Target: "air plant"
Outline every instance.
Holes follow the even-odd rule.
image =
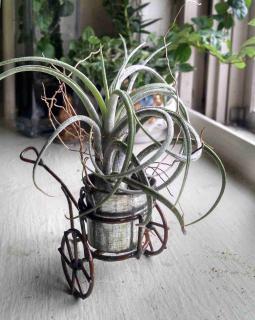
[[[36,178],[37,168],[46,150],[59,135],[71,125],[84,123],[90,128],[87,140],[88,155],[93,165],[93,169],[87,167],[85,163],[87,156],[84,150],[80,150],[82,165],[96,177],[92,184],[88,174],[83,177],[84,186],[89,192],[91,188],[107,190],[105,197],[94,204],[92,208],[86,208],[72,219],[80,218],[99,208],[117,192],[122,193],[137,194],[142,193],[146,194],[148,211],[141,225],[146,226],[150,220],[155,199],[164,204],[176,217],[183,232],[186,226],[201,220],[214,210],[223,195],[225,184],[225,172],[222,162],[212,148],[205,143],[190,123],[187,110],[173,85],[169,85],[162,76],[153,69],[147,66],[148,62],[167,47],[164,46],[156,51],[148,58],[139,64],[130,65],[130,60],[137,55],[144,44],[140,45],[128,54],[125,42],[122,38],[125,55],[123,62],[111,84],[108,85],[105,69],[102,48],[100,50],[102,73],[104,88],[104,97],[87,77],[76,68],[62,61],[43,57],[31,57],[17,58],[1,62],[0,66],[19,63],[24,65],[14,67],[0,74],[0,80],[20,72],[39,72],[48,74],[57,78],[61,83],[70,87],[79,98],[89,116],[79,115],[72,115],[65,121],[59,125],[44,145],[39,154],[33,169],[33,180],[35,185],[39,190],[44,191],[37,185]],[[191,162],[199,159],[204,151],[209,154],[219,168],[222,178],[222,184],[218,197],[208,212],[198,219],[188,223],[184,223],[184,217],[177,206],[185,186]],[[171,99],[175,100],[177,107],[175,112],[163,107],[151,107],[135,109],[134,105],[142,99],[153,94],[159,94],[167,101]],[[163,119],[166,124],[165,138],[160,141],[155,140],[145,128],[144,123],[151,117]],[[176,178],[180,177],[180,172],[184,172],[179,193],[173,202],[162,195],[161,190],[168,188]],[[141,150],[137,155],[134,151],[135,139],[136,134],[139,129],[144,131],[152,142]],[[149,73],[156,81],[135,89],[136,79],[140,73]],[[160,183],[152,188],[150,181],[155,174],[159,179]],[[167,174],[168,170],[163,170],[159,167],[161,163],[172,169],[171,174]],[[93,96],[97,104],[97,108],[90,100],[88,93]],[[147,169],[152,168],[153,174],[149,173]],[[168,163],[169,157],[173,160]]]

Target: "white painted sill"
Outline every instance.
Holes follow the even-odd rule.
[[[196,129],[200,131],[205,127],[204,134],[204,138],[207,143],[214,147],[215,151],[220,155],[224,162],[226,168],[231,167],[237,170],[244,177],[254,183],[255,183],[255,140],[248,136],[246,138],[242,135],[238,134],[238,132],[223,125],[195,111],[190,109],[189,112],[191,122]]]

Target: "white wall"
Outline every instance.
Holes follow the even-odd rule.
[[[91,26],[94,28],[97,35],[109,34],[113,34],[113,27],[110,19],[108,15],[102,5],[102,0],[74,0],[75,8],[74,12],[71,16],[62,18],[61,28],[62,34],[63,43],[65,52],[67,52],[68,44],[69,40],[79,37],[82,31],[85,26]]]
[[[105,10],[102,5],[102,0],[80,0],[80,8],[79,17],[80,15],[79,21],[78,32],[80,33],[84,27],[85,26],[89,25],[93,27],[98,35],[106,34],[110,34],[113,33],[113,29],[111,21]]]
[[[152,1],[145,0],[141,0],[142,4],[147,2],[151,2],[150,3],[143,11],[143,19],[152,19],[161,18],[161,20],[152,25],[147,28],[147,30],[151,32],[155,32],[156,34],[161,35],[165,34],[170,24],[171,10],[170,0],[150,0]]]

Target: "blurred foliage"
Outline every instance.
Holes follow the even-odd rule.
[[[168,57],[173,73],[178,72],[188,72],[194,68],[188,62],[193,48],[197,49],[201,52],[207,52],[216,57],[221,63],[230,63],[241,69],[247,66],[245,62],[247,57],[251,58],[255,58],[255,37],[248,40],[244,43],[238,53],[232,53],[232,44],[230,38],[230,32],[234,25],[235,18],[241,20],[247,16],[249,8],[253,0],[227,0],[216,4],[215,7],[216,14],[211,16],[200,16],[191,19],[193,23],[187,23],[182,25],[176,24],[172,25],[166,37],[166,41],[171,43],[168,48]],[[159,72],[164,73],[166,63],[163,52],[160,58],[158,56],[153,65]],[[154,48],[158,47],[164,43],[164,38],[151,35],[148,37],[152,42]],[[171,76],[166,71],[165,78],[171,82]],[[252,20],[249,25],[254,25]]]
[[[97,37],[92,27],[88,26],[83,31],[79,39],[71,41],[69,45],[69,52],[67,57],[62,58],[63,61],[70,63],[74,65],[83,59],[89,56],[91,52],[96,52],[99,48],[101,43],[103,45],[104,55],[106,62],[106,71],[110,81],[112,80],[115,73],[118,69],[119,62],[123,55],[122,43],[120,38],[112,38],[108,36]],[[95,54],[90,58],[79,65],[79,68],[93,83],[102,85],[101,79],[102,77],[102,65],[99,54]]]
[[[240,20],[246,17],[252,0],[226,0],[215,5],[216,14],[211,16],[200,16],[192,19],[192,23],[181,24],[173,23],[166,36],[165,41],[170,44],[167,51],[168,60],[173,74],[177,72],[187,72],[192,71],[194,67],[188,62],[192,52],[192,48],[198,49],[201,52],[207,52],[214,56],[222,63],[231,63],[240,69],[246,66],[245,62],[247,57],[254,58],[255,54],[255,37],[249,39],[243,44],[239,53],[233,53],[230,38],[230,32],[234,25],[235,18]],[[124,55],[124,50],[122,46],[121,39],[107,36],[97,37],[94,31],[91,27],[86,27],[83,32],[80,38],[70,43],[68,57],[64,59],[74,65],[85,57],[99,49],[100,43],[103,47],[104,55],[106,63],[106,70],[109,80],[111,81],[121,65]],[[121,1],[115,0],[113,1],[103,0],[106,9],[112,18],[116,31],[123,35],[127,40],[129,51],[137,46],[137,41],[133,35],[136,33],[143,33],[147,32],[143,28],[157,21],[158,19],[143,22],[141,12],[149,3],[144,4],[135,8],[130,5],[128,0]],[[102,87],[101,76],[100,56],[95,55],[80,65],[81,70],[95,83]],[[156,69],[168,82],[174,81],[167,67],[166,53],[164,50],[150,62],[150,66]],[[164,37],[149,32],[148,39],[148,46],[140,51],[140,61],[144,60],[151,53],[160,47],[164,45]],[[144,79],[141,75],[138,79],[138,86],[150,81],[148,74]],[[250,25],[255,25],[255,20],[251,20]],[[131,61],[136,64],[139,61]]]
[[[86,57],[89,56],[91,52],[97,52],[101,44],[103,47],[104,57],[106,62],[105,64],[108,81],[111,82],[123,61],[124,53],[123,43],[119,37],[111,37],[107,36],[97,37],[92,27],[88,26],[83,31],[81,36],[79,39],[71,41],[69,45],[69,51],[68,56],[62,59],[63,60],[74,65]],[[120,34],[125,38],[129,50],[136,47],[139,44],[137,38],[139,39],[141,34],[147,34],[149,33],[145,28],[161,19],[157,19],[142,21],[142,10],[150,4],[148,2],[134,8],[129,2],[129,0],[103,0],[102,2],[114,25],[115,33]],[[103,87],[102,78],[102,67],[100,57],[99,55],[93,55],[90,59],[81,63],[79,69],[95,83],[97,83],[99,88]],[[142,60],[148,57],[150,50],[141,50],[139,60]],[[138,61],[137,57],[131,62],[136,64]],[[145,80],[140,77],[138,81]]]
[[[247,15],[253,0],[224,0],[215,5],[215,14],[210,16],[201,16],[192,18],[190,23],[181,24],[173,23],[165,37],[147,32],[146,28],[160,19],[142,20],[142,11],[148,6],[149,2],[136,6],[131,5],[129,0],[101,0],[112,20],[116,34],[121,34],[126,40],[129,52],[137,46],[142,34],[148,34],[148,45],[140,51],[140,61],[144,60],[153,52],[166,43],[170,43],[167,50],[167,57],[164,50],[151,61],[150,65],[158,71],[169,82],[174,81],[167,67],[167,59],[173,74],[192,71],[194,67],[189,62],[193,47],[201,52],[207,52],[216,57],[221,63],[230,63],[241,69],[246,66],[246,58],[255,58],[255,37],[248,39],[241,47],[238,53],[232,52],[232,46],[230,34],[236,19],[243,20]],[[56,57],[74,65],[99,49],[102,44],[105,61],[106,70],[109,81],[113,79],[123,61],[124,51],[121,39],[117,36],[113,37],[107,36],[98,37],[90,25],[84,29],[79,39],[70,41],[68,54],[63,58],[62,44],[59,23],[61,17],[70,15],[73,11],[73,3],[69,0],[58,0],[54,1],[44,0],[33,0],[34,22],[39,31],[40,37],[36,44],[37,55],[43,54],[48,57]],[[93,55],[88,59],[80,63],[79,67],[90,80],[102,87],[100,55]],[[148,74],[144,79],[141,75],[138,79],[138,85],[149,82]],[[255,27],[255,19],[248,24]],[[131,61],[132,64],[139,61]]]
[[[129,0],[101,0],[114,25],[116,33],[122,35],[126,40],[128,44],[131,44],[134,39],[135,34],[141,35],[142,33],[146,34],[150,33],[145,28],[149,26],[160,20],[161,19],[154,19],[142,20],[142,10],[147,7],[151,3],[147,2],[135,7],[131,5]]]
[[[44,0],[33,0],[33,5],[34,21],[40,33],[40,39],[36,43],[36,53],[41,55],[42,51],[46,57],[53,57],[60,58],[63,54],[62,42],[61,38],[60,29],[60,18],[68,16],[72,14],[73,10],[73,3],[68,0],[56,0],[52,1]]]
[[[61,58],[63,54],[62,42],[60,30],[60,21],[61,17],[65,17],[71,15],[73,11],[74,7],[72,1],[66,0],[56,0],[52,1],[46,0],[32,0],[33,23],[35,27],[36,33],[39,33],[39,40],[35,35],[35,52],[38,56],[44,54],[44,56],[51,58]],[[20,23],[19,27],[20,31],[19,42],[21,43],[26,40],[26,35],[23,30],[24,1],[19,8]]]

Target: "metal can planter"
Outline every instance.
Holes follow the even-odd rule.
[[[87,218],[88,234],[88,240],[92,247],[102,252],[117,253],[126,252],[134,250],[137,248],[138,240],[138,231],[139,227],[137,226],[139,222],[138,218],[133,221],[132,217],[139,215],[142,217],[147,214],[147,198],[145,194],[133,194],[117,193],[105,202],[100,209],[93,213],[93,216]],[[96,204],[107,195],[103,192],[97,191],[93,193]],[[131,220],[125,222],[125,218],[129,218],[130,216]],[[100,222],[100,217],[105,219]],[[123,221],[120,220],[124,217]],[[112,222],[116,219],[115,223]]]
[[[66,198],[69,210],[70,222],[70,228],[64,232],[60,246],[58,250],[60,254],[64,275],[73,295],[78,298],[85,299],[90,295],[93,289],[94,281],[94,259],[106,261],[120,261],[132,258],[140,258],[142,254],[149,256],[156,255],[162,252],[166,247],[168,236],[168,228],[166,220],[159,206],[155,201],[154,205],[158,213],[158,219],[151,218],[147,223],[145,230],[141,224],[146,216],[148,208],[147,203],[147,195],[140,193],[118,193],[114,195],[105,202],[99,210],[95,210],[96,198],[98,202],[103,197],[107,196],[107,186],[101,181],[97,181],[93,175],[90,175],[90,179],[94,183],[81,187],[79,200],[77,201],[65,184],[41,159],[38,164],[45,169],[59,183]],[[33,151],[38,159],[39,153],[35,147],[27,147],[21,152],[20,156],[21,160],[34,164],[38,161],[25,156],[26,152]],[[89,208],[94,210],[85,216],[80,216],[80,230],[75,228],[73,210],[73,205],[81,214]],[[155,186],[155,180],[151,179],[151,187]],[[100,190],[94,186],[101,186]]]

